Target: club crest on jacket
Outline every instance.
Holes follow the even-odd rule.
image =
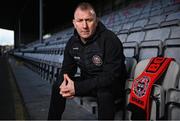
[[[95,54],[92,58],[92,62],[97,66],[101,66],[102,64],[102,60],[100,56],[96,55]]]

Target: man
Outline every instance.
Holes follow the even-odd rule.
[[[97,19],[96,14],[92,6],[88,3],[82,3],[77,6],[74,15],[73,23],[75,28],[74,35],[70,39],[67,44],[65,48],[63,64],[59,79],[59,81],[54,83],[53,87],[49,112],[48,119],[60,119],[65,107],[66,98],[72,98],[75,96],[93,96],[97,97],[98,109],[98,119],[114,119],[115,109],[114,100],[118,98],[122,98],[125,82],[126,74],[126,70],[124,62],[125,58],[123,54],[123,50],[122,45],[120,41],[116,35],[112,32],[106,29],[106,27]],[[74,75],[76,72],[78,66],[81,70],[81,74],[79,78],[75,78]]]

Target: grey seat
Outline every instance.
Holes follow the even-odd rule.
[[[127,38],[127,34],[117,34],[117,35],[121,42],[125,42]]]
[[[156,15],[158,16],[153,16],[148,19],[150,19],[147,25],[145,25],[144,29],[149,29],[158,28],[160,26],[161,22],[165,21],[166,16],[164,15]]]
[[[128,79],[132,79],[134,74],[134,69],[137,63],[137,60],[135,58],[131,57],[126,57],[125,59],[125,63],[127,71]]]
[[[126,41],[128,42],[135,41],[139,43],[144,40],[145,34],[145,32],[141,31],[139,32],[134,32],[129,34]]]
[[[139,45],[139,52],[138,61],[143,60],[149,58],[160,56],[162,55],[162,41],[158,40],[150,40],[152,41],[148,40],[150,41],[142,41]]]
[[[163,9],[158,9],[160,10],[154,10],[150,12],[150,16],[161,15],[163,13]]]
[[[126,107],[128,105],[129,101],[130,100],[128,100],[130,95],[128,94],[130,94],[130,90],[133,80],[134,72],[137,62],[138,61],[134,58],[130,57],[126,57],[125,62],[127,71],[128,77],[125,84],[125,91],[126,94],[125,97],[126,95],[125,100]],[[129,111],[125,108],[124,113],[124,119],[126,120],[130,120],[131,112]]]
[[[123,25],[122,30],[119,31],[119,33],[123,34],[124,33],[128,33],[131,27],[132,29],[133,25],[133,22],[129,22],[127,23],[126,23]]]
[[[180,65],[180,55],[179,57],[180,53],[179,55],[180,51],[180,38],[175,38],[177,39],[168,39],[165,41],[164,42],[164,47],[163,52],[164,50],[163,55],[165,57],[170,57],[175,58],[175,59]]]
[[[137,21],[136,21],[133,26],[130,30],[130,32],[140,31],[143,30],[145,25],[147,24],[148,20],[149,19],[141,19]]]
[[[146,40],[159,40],[163,41],[168,38],[169,38],[170,32],[170,28],[168,27],[164,28],[162,28],[154,29],[146,31],[145,41]]]
[[[150,12],[145,12],[147,13],[142,13],[139,17],[139,19],[149,18],[150,16]]]
[[[163,21],[161,25],[162,27],[166,26],[175,25],[179,25],[180,23],[180,11],[177,12],[169,14],[164,22]]]
[[[179,10],[180,8],[180,4],[176,3],[178,4],[175,3],[175,4],[165,7],[164,12],[166,15],[167,15],[174,12]]]
[[[137,21],[139,19],[139,15],[136,15],[131,17],[130,16],[129,21]]]
[[[169,38],[180,38],[180,27],[178,26],[174,26],[172,27],[171,28],[171,33]]]
[[[162,5],[164,7],[170,6],[174,4],[174,0],[163,0]]]
[[[119,32],[122,28],[123,25],[121,24],[115,24],[113,27],[112,31],[116,34],[119,33]]]
[[[168,90],[167,93],[166,101],[167,113],[166,115],[168,120],[180,120],[180,114],[179,116],[180,112],[180,90],[178,89],[172,88]]]
[[[132,57],[136,58],[138,54],[138,43],[136,41],[132,41],[130,42],[123,42],[122,45],[123,43],[123,48],[125,57]]]

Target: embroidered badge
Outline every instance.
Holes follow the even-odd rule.
[[[141,78],[140,79],[135,81],[134,86],[133,84],[134,89],[133,89],[135,94],[139,97],[141,97],[145,95],[148,87],[149,82],[149,78],[145,76]]]
[[[95,54],[92,58],[92,62],[97,66],[101,66],[102,64],[102,60],[100,56],[96,55]]]

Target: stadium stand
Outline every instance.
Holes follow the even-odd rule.
[[[126,82],[126,105],[128,104],[128,100],[131,86],[132,84],[132,80],[138,76],[144,69],[149,62],[150,58],[160,56],[169,57],[173,57],[177,61],[171,63],[163,79],[161,79],[162,84],[154,84],[153,91],[151,95],[153,98],[151,110],[151,120],[166,119],[170,120],[173,119],[180,119],[179,112],[180,114],[180,101],[179,103],[180,91],[179,92],[180,84],[179,80],[180,72],[180,58],[179,54],[180,50],[180,5],[178,0],[147,0],[132,4],[123,9],[118,10],[103,16],[99,18],[106,26],[106,27],[115,32],[123,44],[124,52],[126,59],[126,67],[128,71],[128,78]],[[27,45],[26,48],[20,49],[16,49],[13,55],[26,62],[28,66],[41,75],[41,77],[49,81],[52,83],[57,80],[62,65],[64,48],[69,38],[73,32],[73,28],[68,28],[63,31],[56,33],[49,38],[45,39],[42,43],[34,42]],[[131,112],[126,109],[125,111],[125,119],[130,121],[131,117]],[[96,111],[96,106],[93,100],[92,112]],[[83,100],[88,100],[81,98],[81,104],[83,105]],[[157,101],[160,101],[160,106],[157,105]],[[80,72],[78,70],[77,76]]]

